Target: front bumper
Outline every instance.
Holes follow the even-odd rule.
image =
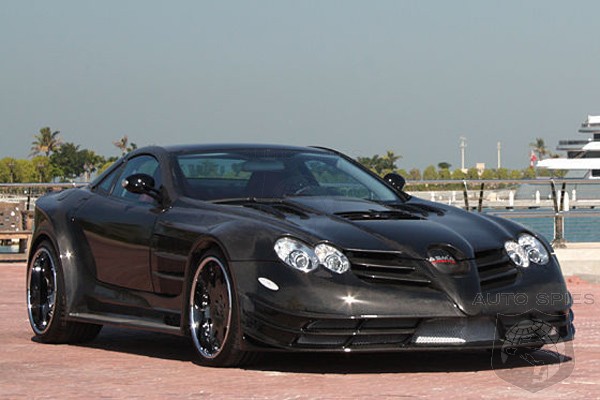
[[[574,336],[573,315],[570,310],[553,314],[534,312],[512,316],[504,315],[489,317],[420,318],[416,317],[393,318],[370,316],[338,318],[326,318],[322,316],[302,314],[290,314],[265,304],[256,303],[253,313],[245,313],[243,330],[247,349],[258,350],[316,351],[325,352],[364,352],[418,350],[477,349],[512,347],[538,347],[543,345],[572,340]]]
[[[572,340],[574,336],[573,315],[570,309],[570,300],[556,303],[487,301],[475,292],[468,295],[463,294],[463,303],[455,301],[456,292],[449,294],[437,283],[430,285],[396,285],[367,283],[351,273],[335,275],[323,269],[307,274],[294,271],[280,263],[258,262],[235,262],[231,266],[237,291],[244,345],[247,350],[273,350],[339,352],[470,349],[513,347],[538,347],[545,344]],[[530,294],[533,299],[539,299],[540,289],[550,297],[555,292],[566,291],[562,279],[552,286],[550,277],[545,279],[522,279],[510,290]],[[278,290],[260,284],[257,278],[266,278],[275,283]]]

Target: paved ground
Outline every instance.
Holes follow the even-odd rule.
[[[584,399],[600,398],[600,285],[587,282],[575,277],[569,278],[569,286],[576,299],[575,307],[577,331],[573,358],[562,363],[556,361],[561,354],[569,354],[569,348],[559,347],[559,353],[536,352],[534,357],[552,364],[545,367],[533,367],[524,359],[505,364],[496,356],[492,369],[490,354],[483,352],[457,353],[421,353],[382,355],[300,355],[270,354],[250,368],[221,370],[199,367],[192,362],[192,347],[185,339],[157,334],[105,328],[96,341],[84,346],[39,344],[31,340],[32,334],[26,317],[24,284],[25,264],[0,264],[0,397],[12,399],[37,398],[188,398],[319,399],[443,397],[478,398],[515,398],[519,397]],[[532,387],[534,381],[557,380],[570,373],[567,378],[534,394],[520,387]]]
[[[556,248],[555,252],[561,266],[564,276],[576,275],[584,278],[589,281],[600,283],[600,243],[592,243],[587,242],[583,243],[567,243],[566,248]]]

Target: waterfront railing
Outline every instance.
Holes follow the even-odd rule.
[[[405,191],[417,197],[462,208],[471,212],[487,213],[514,220],[542,234],[557,247],[564,246],[568,241],[583,242],[600,242],[600,180],[588,179],[539,179],[517,180],[423,180],[407,181]],[[33,211],[36,199],[49,192],[60,191],[69,188],[86,186],[86,183],[42,183],[16,184],[0,183],[0,202],[9,202],[20,203],[24,211]]]
[[[514,220],[546,236],[555,247],[563,247],[568,241],[585,242],[600,242],[600,180],[588,179],[530,179],[526,180],[432,180],[408,181],[405,189],[414,196],[459,207],[472,212],[483,212]]]

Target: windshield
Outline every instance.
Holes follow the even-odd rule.
[[[177,163],[183,177],[183,191],[186,196],[209,201],[242,198],[282,198],[298,196],[338,196],[386,202],[398,201],[398,197],[393,190],[353,163],[337,155],[318,152],[291,150],[247,150],[241,149],[224,152],[209,152],[177,155]]]

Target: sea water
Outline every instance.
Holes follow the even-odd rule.
[[[564,225],[563,234],[567,242],[600,242],[600,215],[596,212],[591,213],[581,212],[575,212],[571,211],[563,214],[564,218]],[[554,218],[546,213],[544,216],[536,217],[531,217],[531,210],[529,209],[527,217],[520,216],[519,211],[494,211],[492,214],[506,218],[519,223],[523,225],[527,228],[542,235],[550,242],[554,239]]]

